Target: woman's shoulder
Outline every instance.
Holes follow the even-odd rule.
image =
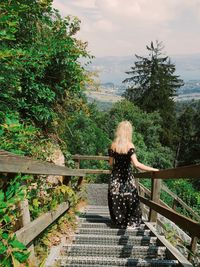
[[[131,143],[128,150],[127,154],[131,155],[135,153],[135,146]]]

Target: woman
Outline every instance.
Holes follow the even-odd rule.
[[[112,167],[112,172],[110,177],[108,193],[108,203],[112,222],[118,227],[122,228],[135,229],[140,225],[141,221],[141,212],[138,193],[135,183],[131,168],[131,162],[138,170],[149,171],[158,171],[158,169],[153,168],[140,163],[137,159],[135,152],[135,148],[132,142],[132,124],[128,121],[122,121],[118,126],[115,134],[115,138],[109,150],[109,163]]]

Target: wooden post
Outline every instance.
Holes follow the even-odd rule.
[[[145,193],[142,187],[140,187],[140,190],[139,195],[143,197],[145,197]],[[143,213],[144,213],[145,205],[142,203],[140,203],[141,208],[142,212]]]
[[[152,181],[151,186],[151,200],[159,204],[160,200],[161,184],[161,179],[156,179],[152,178],[151,181]],[[149,220],[151,222],[156,222],[157,220],[157,212],[155,211],[151,208],[150,207]]]
[[[79,169],[80,167],[80,159],[76,159],[75,162],[76,169]]]
[[[174,198],[172,206],[172,209],[176,211],[177,206],[177,202],[178,203],[176,199]]]
[[[80,176],[78,179],[77,186],[77,187],[79,190],[83,181],[83,177]],[[75,165],[78,170],[80,167],[80,159],[76,159],[75,161]]]
[[[197,245],[197,239],[198,241],[197,237],[195,237],[193,236],[191,240],[190,248],[189,248],[191,252],[190,254],[189,252],[188,259],[190,262],[193,256],[196,251]]]
[[[81,186],[83,182],[83,177],[81,177],[83,176],[79,177],[77,184],[77,185],[78,190]]]
[[[19,203],[19,207],[21,212],[21,219],[20,217],[21,228],[25,226],[31,222],[31,220],[28,201],[29,200],[25,199]],[[30,252],[29,260],[33,263],[34,263],[36,259],[35,260],[34,245],[32,244],[28,247],[28,251]]]
[[[63,179],[63,184],[67,186],[69,186],[71,178],[71,176],[64,176]]]

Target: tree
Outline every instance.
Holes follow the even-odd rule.
[[[125,72],[131,76],[130,78],[126,78],[123,82],[128,83],[129,87],[127,89],[124,94],[125,98],[129,100],[137,105],[145,111],[150,112],[157,111],[160,113],[162,120],[162,125],[163,129],[162,140],[162,144],[171,146],[174,140],[174,129],[176,129],[175,108],[175,104],[173,98],[176,94],[176,90],[183,85],[183,81],[175,74],[175,65],[171,63],[171,62],[168,56],[163,56],[162,54],[163,46],[161,42],[156,41],[155,45],[151,42],[150,46],[145,46],[149,52],[148,57],[144,57],[136,55],[137,60],[134,67],[131,67],[131,71]]]

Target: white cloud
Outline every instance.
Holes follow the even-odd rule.
[[[80,7],[83,8],[95,8],[95,0],[74,0],[76,1],[72,1],[71,5],[72,3],[72,5],[77,7],[80,8]]]
[[[163,42],[166,47],[166,54],[189,53],[200,53],[200,0],[114,0],[54,0],[54,6],[61,10],[62,15],[66,15],[71,14],[79,17],[82,21],[81,30],[78,36],[89,43],[89,48],[93,55],[99,56],[110,55],[125,55],[139,53],[145,50],[146,44],[157,39]]]

